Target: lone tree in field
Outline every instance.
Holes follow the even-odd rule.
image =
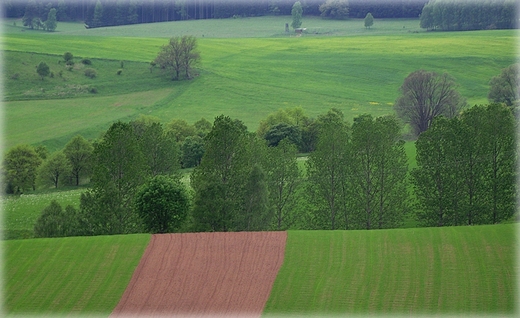
[[[371,13],[369,12],[364,19],[364,24],[365,28],[369,28],[373,25],[374,21],[374,19]]]
[[[36,71],[41,78],[42,80],[47,76],[50,74],[50,69],[48,65],[44,62],[40,62],[38,66],[37,67]]]
[[[302,19],[303,9],[301,4],[300,1],[296,1],[298,2],[295,2],[292,8],[291,13],[293,20],[291,24],[292,28],[295,29],[299,28],[300,27],[302,23]]]
[[[465,104],[465,102],[456,89],[456,85],[453,79],[449,74],[445,73],[441,75],[434,72],[430,72],[423,70],[419,70],[409,74],[400,88],[401,96],[395,101],[394,108],[398,115],[403,121],[411,126],[413,133],[417,136],[421,133],[427,130],[433,120],[436,116],[443,115],[449,118],[456,116]]]
[[[162,47],[158,55],[154,61],[162,69],[172,74],[172,79],[176,80],[180,79],[181,74],[184,73],[186,79],[191,79],[191,72],[193,65],[200,61],[200,54],[197,50],[197,45],[196,38],[192,36],[184,36],[182,37],[173,37],[169,40],[169,44]]]

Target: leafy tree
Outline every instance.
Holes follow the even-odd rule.
[[[140,230],[139,219],[134,209],[134,200],[137,190],[144,182],[149,173],[149,169],[134,133],[131,125],[127,123],[116,122],[109,128],[100,141],[94,145],[93,159],[92,188],[87,192],[86,197],[82,202],[89,205],[79,207],[84,211],[89,211],[85,216],[93,228],[92,234],[114,234],[133,233]]]
[[[353,217],[352,224],[356,224],[355,228],[373,229],[392,228],[397,227],[402,223],[404,215],[407,210],[408,197],[407,184],[408,161],[404,147],[404,141],[400,140],[400,128],[396,118],[390,117],[381,117],[373,119],[371,115],[363,115],[355,118],[352,128],[352,138],[349,150],[351,157],[350,161],[346,163],[349,168],[349,179],[348,200]]]
[[[190,78],[191,77],[190,73],[193,66],[195,64],[200,60],[200,53],[196,50],[197,46],[196,38],[192,36],[185,36],[181,37],[173,37],[169,40],[169,44],[162,47],[154,62],[164,70],[172,73],[172,80],[179,80],[181,73],[184,73],[186,78]]]
[[[97,0],[94,11],[94,15],[90,27],[98,27],[102,26],[103,22],[104,13],[103,12],[103,6],[100,1],[101,0]]]
[[[433,120],[436,116],[443,115],[449,117],[455,117],[466,103],[456,89],[456,85],[453,79],[446,73],[440,75],[434,72],[429,72],[422,70],[418,70],[408,75],[400,89],[401,95],[395,102],[394,107],[398,116],[406,123],[410,125],[413,132],[416,136],[427,130]]]
[[[182,150],[182,160],[181,160],[183,168],[189,168],[194,167],[199,165],[201,161],[205,151],[204,142],[202,138],[198,136],[188,136],[184,141],[181,148]]]
[[[266,230],[270,221],[268,188],[267,186],[265,173],[261,167],[257,164],[255,164],[252,169],[248,177],[244,187],[244,210],[241,216],[241,224],[238,225],[238,229],[248,231],[255,231]]]
[[[76,235],[76,233],[78,226],[77,210],[73,207],[69,205],[64,210],[56,200],[52,200],[50,204],[46,207],[44,209],[35,224],[34,229],[35,237],[62,237]]]
[[[349,141],[348,127],[344,120],[343,114],[337,110],[331,110],[324,116],[320,116],[319,121],[319,136],[316,150],[310,154],[306,163],[308,179],[309,197],[316,208],[314,224],[318,228],[335,230],[342,227],[346,229],[350,228],[350,222],[346,207],[347,173],[345,162],[348,162],[347,145]]]
[[[430,30],[430,29],[434,28],[433,12],[433,8],[431,4],[427,3],[423,8],[423,9],[420,16],[420,27],[426,29]]]
[[[275,144],[284,138],[291,136],[290,138],[297,147],[300,152],[310,152],[314,150],[318,135],[317,128],[314,119],[310,118],[306,115],[301,107],[294,107],[296,108],[281,109],[268,115],[266,119],[261,120],[256,134],[261,138],[268,140],[271,144]]]
[[[50,74],[50,69],[48,65],[44,62],[40,62],[38,66],[37,67],[36,71],[41,78],[42,80],[47,76]]]
[[[33,25],[33,22],[35,22],[35,19],[38,18],[39,14],[38,10],[38,6],[35,0],[30,0],[27,5],[25,9],[25,13],[22,19],[23,24],[24,26],[28,26],[30,29],[34,29],[35,25]]]
[[[59,0],[58,2],[56,15],[57,17],[57,21],[67,21],[69,17],[67,15],[68,7],[64,0]]]
[[[191,183],[195,193],[193,215],[195,219],[195,230],[226,231],[233,230],[236,224],[236,220],[242,208],[244,183],[250,171],[247,166],[246,150],[244,145],[247,134],[247,129],[242,122],[234,120],[222,115],[215,119],[211,132],[205,138],[205,152],[200,164],[193,171],[191,177]]]
[[[266,133],[265,138],[267,140],[268,146],[277,146],[282,140],[286,138],[296,145],[301,145],[301,134],[300,130],[298,126],[292,126],[285,123],[281,123],[271,127]]]
[[[486,158],[483,163],[485,186],[483,193],[486,205],[483,210],[487,212],[485,218],[487,223],[498,223],[511,217],[515,211],[516,196],[515,177],[516,164],[515,127],[516,129],[515,119],[510,109],[499,104],[492,104],[485,107],[474,107],[469,111],[463,115],[463,120],[473,127],[471,133],[476,135],[479,146],[482,150],[482,156],[479,158]],[[472,115],[473,112],[478,113],[478,116]],[[479,117],[479,120],[474,120],[473,117]]]
[[[179,228],[186,219],[189,207],[189,200],[186,188],[179,179],[172,179],[169,177],[159,175],[154,177],[144,184],[137,193],[135,201],[136,211],[142,219],[145,227],[148,232],[155,233],[165,233],[172,232]]]
[[[274,215],[274,219],[272,228],[276,230],[286,230],[292,226],[295,222],[295,217],[293,209],[296,202],[296,190],[301,181],[301,174],[297,164],[296,151],[296,147],[288,139],[284,139],[275,147],[269,147],[267,151],[267,163],[266,167],[267,181],[269,192],[270,205]]]
[[[180,143],[184,142],[185,138],[196,135],[196,128],[193,126],[188,124],[186,120],[180,119],[173,119],[167,126],[168,133],[174,138],[175,142]]]
[[[210,122],[204,118],[201,118],[201,119],[194,123],[193,125],[198,133],[196,134],[202,138],[204,138],[211,130],[212,126],[211,122]]]
[[[374,20],[374,19],[371,13],[369,12],[368,12],[364,19],[364,24],[365,28],[369,28],[373,26]]]
[[[344,19],[349,17],[349,5],[347,0],[328,0],[319,6],[319,10],[322,17],[326,17],[334,19]]]
[[[416,142],[416,154],[417,168],[411,171],[414,192],[417,198],[416,206],[417,218],[421,225],[426,226],[439,226],[452,225],[454,217],[456,214],[459,198],[458,188],[460,180],[457,171],[457,167],[452,164],[457,162],[454,157],[457,154],[452,151],[458,146],[457,140],[453,135],[454,133],[453,126],[447,118],[443,117],[438,117],[433,122],[430,128],[421,134]]]
[[[161,124],[157,121],[147,122],[145,118],[141,118],[130,123],[132,126],[142,154],[143,154],[149,172],[152,176],[163,175],[173,175],[180,167],[179,156],[180,158],[179,148],[172,136],[164,130]]]
[[[90,175],[91,167],[92,154],[94,149],[91,143],[81,136],[79,135],[69,141],[64,148],[64,152],[71,165],[71,175],[75,180],[75,185],[78,186],[82,177],[86,177]]]
[[[62,180],[70,175],[71,169],[71,165],[66,156],[61,150],[50,155],[48,159],[43,162],[40,166],[38,170],[38,175],[42,185],[48,185],[50,184],[56,188],[58,188],[60,180]]]
[[[291,27],[294,29],[300,28],[302,21],[303,9],[301,4],[300,1],[298,1],[294,3],[291,11],[292,19]]]
[[[200,54],[197,50],[197,42],[195,36],[183,36],[181,39],[181,67],[184,71],[185,74],[185,78],[190,79],[191,77],[191,72],[194,65],[199,62],[200,58]]]
[[[63,54],[63,58],[65,62],[68,62],[73,60],[73,54],[69,52],[66,52]]]
[[[5,154],[4,163],[4,167],[6,174],[6,180],[11,186],[15,194],[23,193],[26,190],[35,188],[35,183],[37,174],[37,170],[42,161],[34,149],[34,148],[28,145],[19,145],[12,148]]]
[[[514,102],[518,100],[518,93],[520,90],[520,72],[518,71],[520,64],[514,64],[503,69],[499,75],[493,77],[489,83],[490,87],[488,95],[488,99],[493,102],[498,103],[504,103],[509,106],[513,106]]]
[[[39,145],[34,148],[35,151],[42,160],[44,160],[48,158],[49,152],[45,145]]]
[[[46,30],[51,32],[55,31],[55,30],[57,26],[56,9],[52,8],[49,12],[48,15],[47,20],[44,22]]]

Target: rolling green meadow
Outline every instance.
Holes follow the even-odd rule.
[[[59,23],[55,33],[23,29],[21,21],[3,20],[0,41],[3,63],[3,148],[8,149],[19,144],[45,145],[50,151],[61,149],[77,133],[94,140],[117,120],[127,121],[146,115],[158,117],[164,124],[178,118],[193,123],[203,117],[211,121],[220,113],[242,121],[254,132],[263,118],[281,108],[301,107],[309,117],[316,117],[334,107],[340,109],[351,123],[356,116],[366,113],[378,116],[394,113],[392,107],[404,78],[417,69],[448,73],[454,77],[469,105],[488,103],[489,79],[517,60],[518,30],[499,30],[460,32],[424,32],[416,19],[375,20],[373,29],[364,29],[362,20],[335,21],[304,17],[303,25],[308,31],[300,37],[284,33],[284,26],[289,16],[170,22],[87,29],[80,23]],[[265,316],[297,314],[308,315],[349,313],[353,314],[438,315],[451,314],[514,315],[516,304],[515,223],[498,225],[440,228],[414,228],[367,231],[289,231],[285,259],[265,309]],[[122,294],[151,236],[139,235],[12,240],[3,241],[4,259],[4,309],[10,314],[109,315]],[[30,238],[36,221],[43,208],[56,198],[62,205],[78,205],[83,188],[42,191],[23,196],[2,198],[3,222],[1,231],[5,239]],[[150,63],[171,36],[196,35],[201,58],[193,80],[173,81],[159,69],[150,67]],[[41,80],[34,67],[42,61],[46,62],[55,76]],[[414,142],[409,140],[405,146],[411,168],[416,166]],[[75,66],[68,71],[62,57],[67,50],[75,56]],[[88,66],[98,71],[95,79],[86,78],[83,72]],[[81,58],[91,59],[92,66],[82,65]],[[415,220],[406,220],[405,227],[415,227]],[[306,158],[297,161],[302,169]]]
[[[156,116],[167,122],[174,118],[180,118],[192,123],[203,117],[210,120],[221,114],[240,119],[253,131],[258,127],[259,121],[280,108],[302,107],[309,116],[316,116],[333,107],[341,109],[349,120],[360,114],[369,113],[375,116],[390,114],[400,86],[407,75],[418,69],[449,73],[456,79],[461,93],[470,105],[486,103],[489,79],[515,60],[516,31],[508,30],[442,33],[438,32],[407,32],[418,29],[418,20],[376,21],[373,30],[364,30],[361,20],[337,21],[309,19],[308,25],[333,30],[326,34],[309,34],[297,37],[272,32],[273,25],[284,25],[286,17],[197,21],[202,23],[193,31],[216,30],[223,24],[235,23],[236,27],[232,38],[230,27],[224,27],[223,37],[207,32],[198,39],[201,61],[196,78],[190,81],[171,81],[157,69],[150,72],[149,64],[170,36],[187,34],[196,21],[159,23],[88,30],[81,30],[68,24],[54,33],[21,31],[6,22],[2,42],[6,62],[4,72],[6,130],[4,141],[6,149],[20,143],[44,144],[51,150],[59,149],[74,135],[81,134],[88,138],[95,138],[114,121],[135,119],[140,114]],[[98,74],[94,80],[83,76],[80,58],[90,58]],[[33,69],[41,61],[47,62],[55,76],[42,81]],[[75,70],[68,72],[58,61],[67,50],[76,56]],[[261,30],[265,26],[265,33],[252,35],[250,29]],[[121,60],[125,65],[121,75],[116,75]],[[88,93],[88,87],[96,87],[97,94]],[[246,23],[250,28],[241,28]]]

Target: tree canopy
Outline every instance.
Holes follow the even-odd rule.
[[[409,124],[415,136],[427,130],[434,118],[441,115],[452,117],[456,116],[465,105],[465,101],[456,90],[457,86],[453,78],[447,73],[440,74],[423,70],[418,70],[408,75],[405,79],[400,89],[401,94],[395,102],[394,107],[398,116],[407,124]]]
[[[191,79],[191,72],[194,65],[200,61],[200,54],[197,50],[197,42],[195,37],[191,36],[184,36],[180,37],[173,37],[169,40],[169,44],[164,45],[154,61],[162,69],[171,74],[173,80],[177,80],[181,78],[181,74],[187,79]]]
[[[515,102],[519,99],[518,95],[520,91],[520,74],[519,70],[520,64],[514,64],[503,69],[499,75],[493,77],[489,82],[490,88],[488,95],[488,99],[492,102],[499,103],[504,103],[509,106],[513,106]]]

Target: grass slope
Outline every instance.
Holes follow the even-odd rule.
[[[377,25],[380,31],[364,30],[360,21],[342,21],[343,28],[351,31],[293,37],[251,37],[241,26],[246,24],[271,26],[271,17],[258,18],[176,22],[85,30],[75,30],[52,33],[9,31],[2,38],[6,59],[14,62],[7,65],[4,82],[7,89],[6,98],[11,101],[5,103],[7,121],[6,144],[8,148],[20,143],[44,143],[54,150],[64,145],[68,138],[79,132],[95,135],[115,120],[134,118],[142,113],[156,116],[167,122],[174,118],[181,118],[193,122],[203,117],[210,120],[222,113],[243,120],[250,130],[255,130],[260,120],[280,108],[300,106],[311,116],[316,116],[333,107],[341,109],[349,120],[364,112],[377,116],[392,113],[392,106],[404,78],[411,72],[421,68],[451,74],[460,86],[460,91],[470,104],[486,103],[489,79],[515,60],[516,31],[504,30],[466,32],[430,32],[410,33],[398,25],[402,22],[419,24],[417,20],[403,21],[382,21]],[[180,35],[192,33],[200,21],[200,28],[229,30],[221,24],[235,25],[235,31],[224,38],[198,38],[202,60],[199,66],[200,75],[191,81],[173,82],[160,76],[159,69],[150,74],[148,64],[166,42],[162,29],[172,29]],[[91,57],[99,76],[92,80],[85,78],[80,69],[62,73],[67,82],[57,76],[40,81],[33,69],[40,59],[48,59],[56,75],[60,70],[57,61],[65,51],[71,51],[76,57]],[[67,102],[56,99],[68,84],[93,85],[99,90],[95,98],[90,93],[70,94],[74,99]],[[102,98],[121,95],[135,97],[134,106],[114,112],[112,105],[116,102]],[[77,113],[80,119],[90,107],[95,107],[99,117],[83,121],[81,127],[75,124],[57,128]],[[130,92],[142,95],[164,89],[162,98],[149,97],[144,101]],[[312,22],[323,24],[324,28],[341,29],[340,24],[325,26],[329,21],[318,19]],[[126,66],[121,76],[116,75],[120,59],[125,61]],[[23,109],[38,111],[38,116],[27,116]],[[45,102],[18,101],[29,98],[41,99]],[[26,127],[38,127],[38,133],[31,132]],[[21,74],[19,79],[10,78],[16,73]],[[23,66],[24,59],[30,60]]]
[[[4,287],[5,309],[9,314],[30,315],[42,314],[57,315],[70,315],[93,314],[108,316],[116,305],[128,284],[150,238],[148,234],[131,235],[22,240],[4,242]]]
[[[515,224],[483,226],[357,231],[289,231],[284,263],[277,277],[264,312],[265,316],[285,314],[404,314],[408,315],[457,314],[511,314],[515,312],[517,299],[515,265]]]

